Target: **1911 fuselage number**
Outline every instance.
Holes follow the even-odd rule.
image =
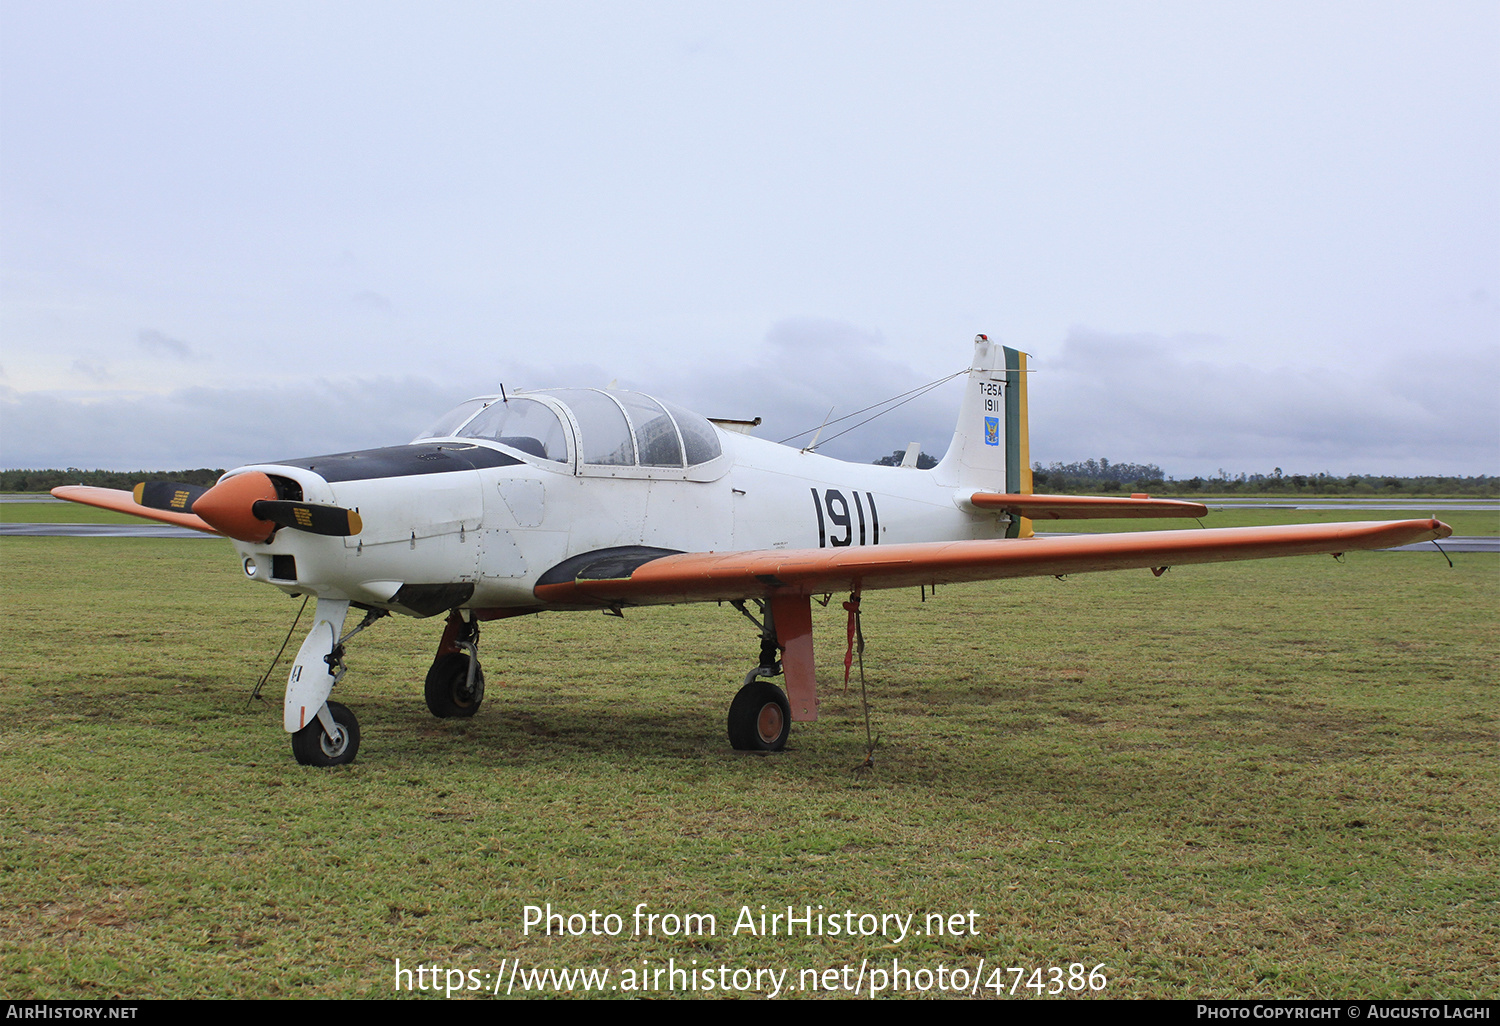
[[[818,523],[819,547],[847,547],[855,543],[857,521],[857,545],[880,544],[878,513],[873,493],[866,492],[863,499],[857,491],[851,492],[853,511],[851,516],[850,500],[842,491],[830,488],[821,493],[815,487],[811,491]],[[868,505],[868,534],[866,507]]]

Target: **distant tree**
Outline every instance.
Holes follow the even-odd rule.
[[[1044,483],[1049,491],[1061,493],[1086,493],[1092,491],[1119,491],[1125,482],[1133,482],[1132,487],[1138,491],[1149,491],[1160,488],[1166,477],[1157,465],[1113,462],[1106,458],[1091,459],[1070,463],[1052,463],[1045,467],[1039,463],[1033,465],[1033,488],[1040,488]]]

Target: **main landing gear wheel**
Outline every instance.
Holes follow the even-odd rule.
[[[468,684],[470,657],[462,652],[450,652],[437,657],[426,676],[425,687],[426,704],[433,715],[442,718],[472,717],[478,711],[484,695],[484,680],[482,667],[475,665],[472,689]]]
[[[728,717],[728,730],[730,742],[734,749],[742,751],[779,751],[784,748],[789,734],[791,721],[790,705],[783,691],[778,687],[764,680],[753,680],[742,687],[731,704]]]
[[[329,737],[320,720],[316,718],[292,735],[292,745],[295,759],[299,764],[326,767],[348,764],[354,760],[360,744],[360,731],[357,719],[349,709],[340,703],[329,701],[327,706],[339,730],[338,737]]]

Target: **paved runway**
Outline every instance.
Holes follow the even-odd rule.
[[[1201,499],[1210,511],[1236,509],[1315,510],[1364,511],[1425,513],[1430,515],[1454,511],[1500,512],[1500,501],[1481,499],[1429,499],[1413,498],[1391,499],[1349,498],[1320,498],[1303,500],[1271,498],[1230,500]]]
[[[1436,552],[1440,543],[1442,552],[1500,552],[1500,536],[1454,536],[1437,543],[1430,541],[1397,547],[1379,551],[1413,551]]]
[[[215,539],[221,536],[168,524],[119,524],[115,525],[87,524],[9,523],[0,525],[0,536],[93,537],[203,538]]]

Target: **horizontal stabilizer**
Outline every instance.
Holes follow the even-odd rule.
[[[969,498],[972,505],[981,509],[1001,511],[1033,519],[1069,520],[1074,519],[1196,517],[1207,516],[1207,507],[1200,503],[1135,496],[1129,498],[1032,494],[1006,494],[978,491]]]

